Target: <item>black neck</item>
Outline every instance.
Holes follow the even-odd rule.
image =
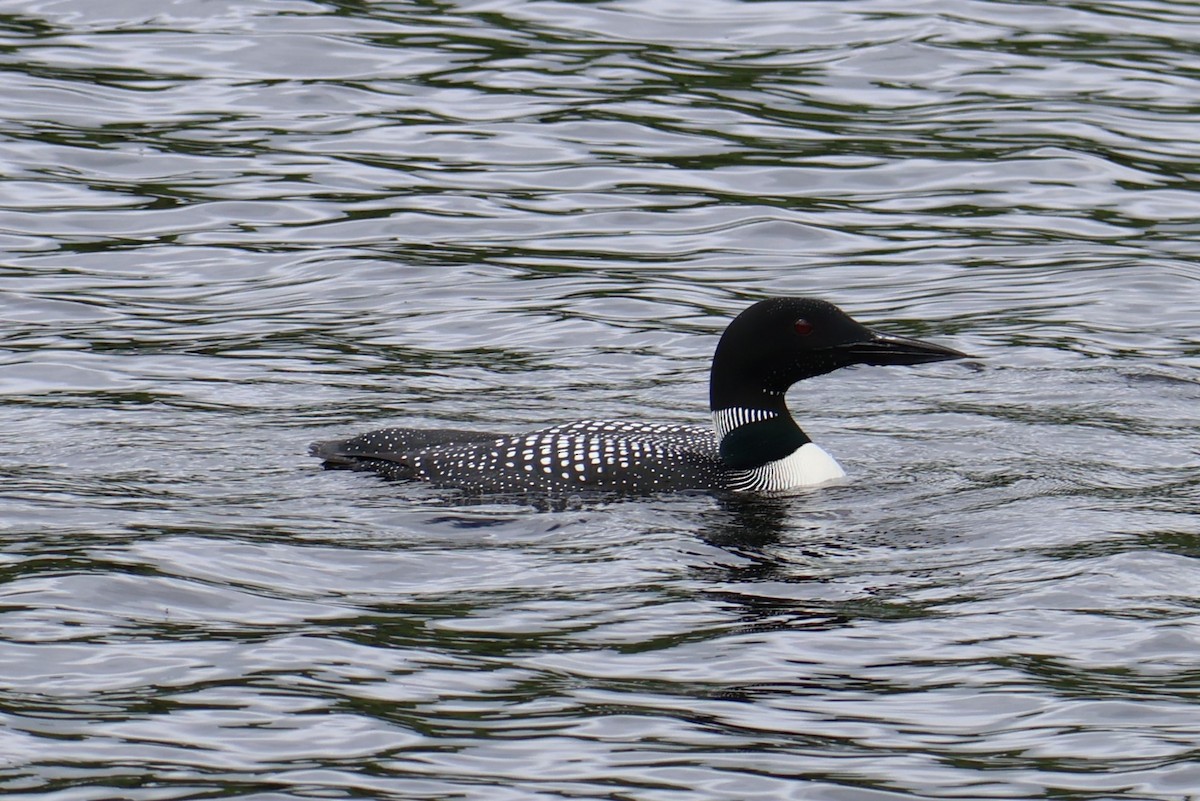
[[[811,441],[789,414],[780,395],[777,409],[768,410],[776,413],[767,419],[750,421],[730,430],[721,437],[719,444],[719,453],[726,466],[732,469],[752,469],[788,456],[801,446]]]
[[[776,361],[772,354],[764,354],[742,347],[736,342],[730,345],[728,333],[718,344],[711,367],[709,385],[710,409],[714,411],[733,407],[771,409],[786,414],[784,395],[795,382],[829,371],[827,366],[822,370],[823,362],[802,366],[790,361]]]

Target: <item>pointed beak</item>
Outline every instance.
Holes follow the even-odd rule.
[[[870,331],[871,338],[845,346],[847,352],[851,357],[853,363],[872,365],[913,365],[953,359],[970,358],[968,354],[948,347],[916,339]]]

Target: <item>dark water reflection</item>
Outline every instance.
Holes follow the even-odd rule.
[[[612,799],[1192,798],[1200,795],[1197,724],[1200,422],[1196,107],[1200,13],[1187,2],[768,2],[192,3],[35,1],[0,10],[0,432],[0,790],[15,798],[365,798]],[[849,469],[847,484],[770,501],[687,496],[535,509],[321,471],[303,456],[306,442],[387,422],[509,430],[587,416],[700,421],[708,361],[719,329],[750,299],[773,293],[823,295],[882,329],[944,341],[979,356],[977,363],[849,371],[805,384],[790,399],[805,428]]]

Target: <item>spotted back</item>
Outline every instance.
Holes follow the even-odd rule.
[[[356,467],[394,478],[413,479],[485,493],[555,493],[592,490],[619,493],[643,493],[657,490],[712,489],[721,487],[726,473],[720,462],[714,434],[709,427],[661,425],[632,422],[580,421],[515,436],[502,436],[484,440],[475,432],[465,441],[449,436],[427,445],[397,451],[396,444],[410,441],[407,429],[388,429],[341,442],[316,453],[329,461],[351,459]]]

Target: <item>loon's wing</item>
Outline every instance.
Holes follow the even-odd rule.
[[[640,493],[662,490],[713,489],[722,486],[725,470],[718,456],[715,438],[711,428],[607,421],[584,421],[551,427],[519,436],[499,436],[470,432],[462,440],[449,436],[438,442],[427,440],[404,451],[395,445],[418,441],[417,435],[442,432],[413,432],[407,429],[389,429],[334,443],[316,443],[313,452],[332,466],[347,466],[373,471],[391,478],[423,480],[476,492],[508,493],[592,491]],[[383,449],[379,443],[392,442]]]

